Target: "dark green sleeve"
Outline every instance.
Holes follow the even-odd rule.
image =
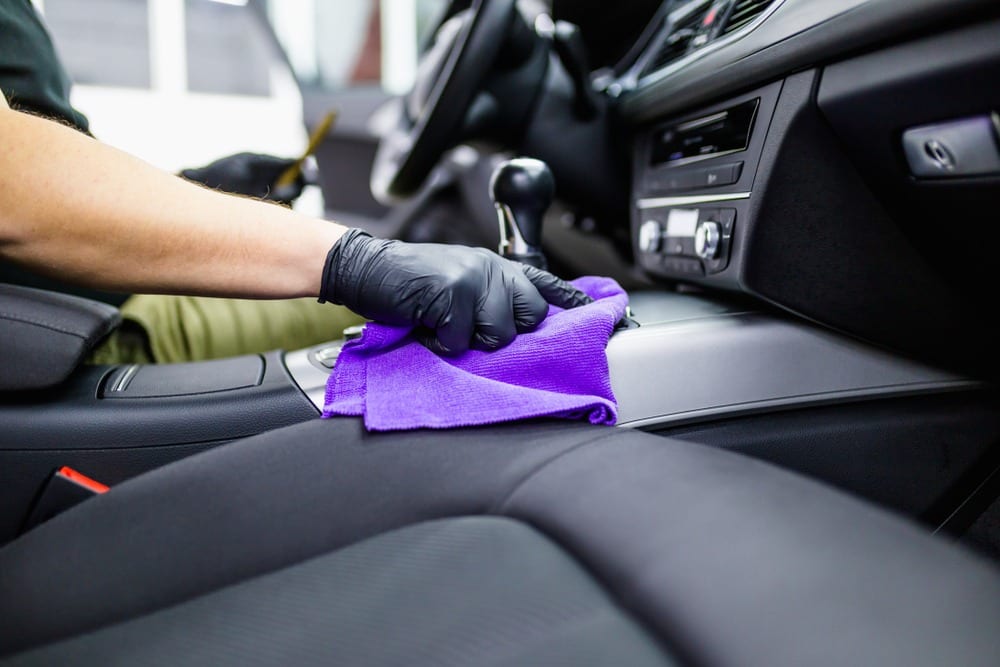
[[[69,101],[70,79],[60,61],[48,32],[29,0],[0,0],[0,86],[12,108],[21,109],[66,122],[85,132],[89,132],[88,120],[84,115],[72,108]]]

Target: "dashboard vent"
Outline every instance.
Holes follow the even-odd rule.
[[[734,5],[725,24],[722,29],[720,34],[725,35],[736,31],[750,23],[768,8],[773,2],[773,0],[737,0]]]
[[[643,70],[644,74],[657,70],[687,54],[691,47],[693,40],[698,34],[705,11],[692,13],[674,23],[669,32],[661,43],[654,56],[650,58]]]

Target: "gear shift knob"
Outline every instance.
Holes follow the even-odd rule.
[[[550,169],[543,161],[528,158],[516,158],[501,163],[493,172],[490,183],[490,195],[497,210],[500,227],[500,238],[499,253],[504,257],[544,269],[548,267],[541,246],[543,217],[555,194],[555,183]]]

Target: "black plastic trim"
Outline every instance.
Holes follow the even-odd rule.
[[[282,352],[274,351],[261,356],[239,359],[237,365],[252,373],[258,365],[264,368],[259,384],[208,393],[113,400],[100,398],[100,387],[120,366],[83,366],[64,384],[50,390],[3,396],[0,400],[0,543],[14,536],[32,498],[55,466],[68,465],[104,483],[114,484],[135,475],[224,442],[316,418],[319,413],[290,378],[283,364]],[[218,361],[178,365],[189,375],[210,374]]]
[[[646,122],[730,95],[802,69],[824,64],[875,48],[955,26],[981,21],[1000,13],[1000,6],[993,0],[853,0],[846,2],[831,2],[811,0],[786,0],[773,14],[751,33],[671,74],[649,82],[623,94],[621,111],[630,122]]]

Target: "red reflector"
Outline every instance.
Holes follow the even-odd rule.
[[[109,490],[108,486],[94,480],[82,474],[67,466],[64,466],[59,469],[57,474],[86,488],[97,494],[105,493]]]
[[[706,15],[703,20],[703,26],[708,26],[712,24],[715,20],[718,12],[716,8],[712,8]]]

